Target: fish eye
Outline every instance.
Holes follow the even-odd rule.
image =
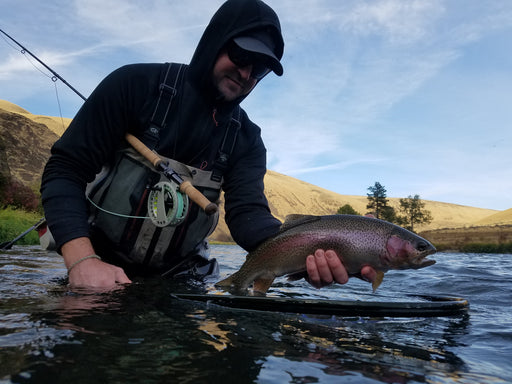
[[[427,243],[422,241],[423,242],[419,242],[417,248],[420,251],[424,251],[428,249],[428,245]]]

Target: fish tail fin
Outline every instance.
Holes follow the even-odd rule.
[[[233,286],[233,275],[232,275],[216,283],[215,284],[216,287],[223,288],[223,289],[230,288]]]
[[[384,277],[384,272],[382,271],[377,271],[377,274],[375,279],[372,284],[373,292],[375,292],[382,282]]]

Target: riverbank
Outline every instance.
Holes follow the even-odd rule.
[[[42,215],[35,212],[28,212],[21,210],[17,210],[10,208],[5,209],[0,209],[0,243],[8,242],[12,240],[35,224],[41,219]],[[31,231],[25,236],[17,241],[16,244],[21,245],[35,245],[39,244],[39,238],[36,231]]]
[[[423,231],[418,234],[434,244],[438,250],[454,250],[462,252],[508,253],[512,253],[512,225],[494,225],[490,226],[478,226],[459,228],[448,228]]]

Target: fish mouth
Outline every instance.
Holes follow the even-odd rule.
[[[431,259],[427,259],[428,256],[437,252],[436,248],[431,245],[430,247],[422,251],[413,259],[411,263],[411,267],[414,269],[418,269],[430,266],[436,263],[436,260]]]
[[[388,240],[387,247],[387,251],[384,257],[380,257],[384,265],[388,265],[392,269],[417,269],[426,267],[435,264],[436,260],[427,259],[427,256],[437,252],[436,248],[428,241],[424,239],[405,240],[397,236],[393,236]]]

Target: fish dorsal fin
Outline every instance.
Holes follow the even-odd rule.
[[[322,218],[319,216],[309,215],[295,214],[291,214],[287,216],[286,215],[285,221],[282,225],[280,229],[281,233],[282,232],[303,224],[320,220]]]

